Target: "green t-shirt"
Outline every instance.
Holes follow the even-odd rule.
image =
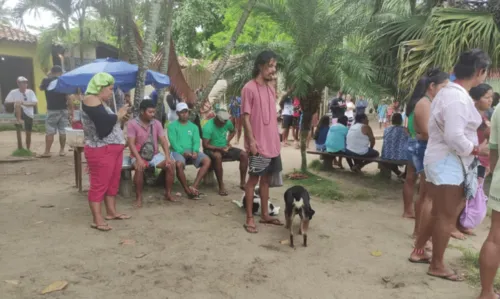
[[[210,145],[217,147],[227,147],[227,138],[228,132],[234,132],[234,127],[231,121],[227,121],[223,127],[219,127],[215,125],[214,119],[210,119],[203,127],[202,131],[202,135],[204,139],[208,139]]]
[[[199,130],[197,126],[193,123],[189,121],[185,124],[182,124],[177,120],[168,124],[168,136],[170,144],[170,150],[177,153],[182,154],[186,152],[191,152],[198,153],[200,146],[200,139]]]
[[[414,118],[415,114],[414,111],[409,115],[408,119],[408,123],[407,127],[410,134],[411,138],[416,138],[416,133],[414,125]]]

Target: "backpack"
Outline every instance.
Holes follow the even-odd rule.
[[[475,196],[471,199],[467,200],[465,207],[460,216],[460,223],[463,227],[468,229],[472,229],[480,225],[486,216],[487,212],[487,205],[486,203],[488,199],[484,192],[483,187],[484,179],[479,179]]]

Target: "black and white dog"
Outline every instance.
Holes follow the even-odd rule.
[[[253,205],[252,210],[254,215],[260,216],[261,214],[261,203],[260,192],[259,187],[256,187],[254,191],[253,200]],[[269,215],[272,216],[277,216],[279,215],[280,207],[277,207],[273,205],[269,198],[268,203],[268,207]],[[241,201],[241,207],[245,208],[245,194],[243,194]]]
[[[310,201],[310,196],[308,191],[304,187],[300,186],[293,186],[285,191],[284,195],[285,207],[285,212],[286,228],[290,230],[290,245],[293,249],[294,245],[292,226],[293,218],[298,214],[301,220],[299,234],[303,234],[303,246],[307,248],[307,233],[309,222],[312,218],[315,213],[311,206]]]

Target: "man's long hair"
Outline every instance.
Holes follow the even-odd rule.
[[[254,63],[254,67],[252,72],[252,76],[254,79],[259,75],[260,71],[260,67],[268,63],[273,59],[277,60],[277,54],[270,50],[265,50],[258,55]]]

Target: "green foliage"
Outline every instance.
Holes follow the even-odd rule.
[[[469,283],[474,287],[480,287],[480,281],[481,283],[480,274],[480,270],[479,259],[480,253],[474,250],[463,248],[465,247],[459,246],[449,245],[448,247],[456,249],[460,251],[463,255],[461,259],[462,264],[467,272],[466,278],[468,283]],[[500,289],[500,275],[496,275],[494,282],[494,287],[496,290]]]
[[[346,196],[339,190],[339,186],[334,182],[330,180],[320,177],[314,174],[309,172],[303,173],[308,177],[305,179],[295,180],[287,179],[286,182],[291,185],[300,185],[306,188],[312,196],[318,197],[324,200],[342,201]]]
[[[292,39],[287,34],[282,31],[278,24],[269,17],[265,15],[254,13],[252,13],[248,19],[243,30],[238,39],[237,46],[245,45],[252,45],[267,44],[272,42],[289,41]],[[222,23],[223,29],[209,37],[209,42],[213,45],[214,51],[212,56],[216,57],[221,54],[223,49],[229,41],[236,27],[244,8],[245,0],[238,0],[224,10],[224,19]],[[233,53],[244,53],[244,48],[240,47],[236,47]]]
[[[8,0],[0,0],[0,25],[10,25],[10,24],[12,20],[13,13],[10,9],[6,7],[6,1]]]
[[[23,149],[16,149],[12,154],[12,156],[17,157],[31,157],[33,156],[33,152],[30,151],[30,150],[22,148]]]

